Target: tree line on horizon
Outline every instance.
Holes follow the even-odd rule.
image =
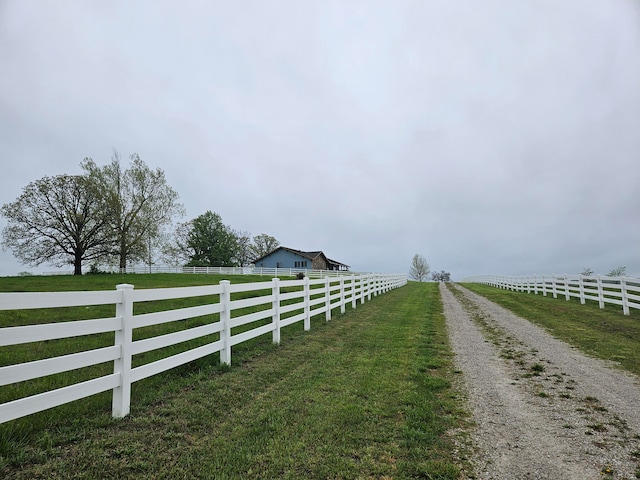
[[[117,266],[121,272],[126,272],[127,267],[136,264],[156,264],[159,260],[172,265],[203,266],[245,266],[279,246],[279,242],[273,237],[264,233],[253,236],[248,232],[236,230],[223,223],[221,216],[210,210],[189,221],[175,222],[186,214],[177,192],[167,183],[164,173],[160,168],[152,169],[135,153],[131,155],[129,168],[123,168],[119,153],[114,150],[110,163],[99,167],[91,158],[85,158],[80,165],[84,174],[47,176],[27,184],[16,201],[2,205],[0,212],[8,221],[2,233],[2,249],[10,249],[15,257],[24,264],[35,267],[45,262],[58,267],[74,265],[74,275],[81,275],[83,264],[90,261],[92,270],[99,270],[99,266]]]
[[[626,266],[619,266],[610,270],[605,276],[612,277],[622,277],[626,275]],[[580,274],[584,276],[592,276],[595,274],[594,270],[589,267],[585,267]]]

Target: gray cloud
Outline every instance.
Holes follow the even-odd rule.
[[[137,151],[150,166],[164,169],[170,184],[180,193],[190,219],[211,208],[235,228],[274,235],[288,247],[323,251],[359,270],[407,271],[413,253],[425,254],[434,268],[450,270],[456,278],[475,273],[577,272],[588,265],[602,273],[620,264],[639,276],[640,213],[640,8],[634,0],[615,0],[590,5],[579,1],[473,1],[174,2],[13,2],[0,3],[0,55],[5,73],[0,79],[1,204],[13,201],[27,183],[43,176],[79,172],[79,162],[88,155],[100,163],[108,161],[113,146],[125,156]],[[0,274],[11,274],[24,269],[6,252],[0,256]]]

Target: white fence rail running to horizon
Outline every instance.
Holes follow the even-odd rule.
[[[120,270],[118,269],[107,269],[106,273],[120,273],[143,274],[166,273],[203,274],[244,275],[253,275],[275,277],[295,277],[299,274],[312,278],[319,278],[370,274],[370,272],[356,272],[341,270],[320,270],[296,268],[270,268],[249,266],[241,267],[226,266],[212,267],[167,266],[155,265],[149,266],[137,265]],[[41,275],[73,275],[73,270],[45,271]],[[83,273],[89,273],[89,269],[83,269]]]
[[[0,423],[15,419],[112,389],[112,416],[118,418],[126,416],[130,410],[132,383],[219,351],[220,363],[230,365],[232,346],[271,332],[273,343],[280,344],[280,328],[302,321],[305,330],[309,330],[311,317],[324,313],[326,321],[330,321],[332,309],[338,308],[344,314],[346,305],[356,308],[357,304],[407,284],[406,275],[370,274],[319,279],[283,280],[276,278],[263,282],[233,284],[225,279],[217,285],[135,290],[133,285],[123,284],[110,291],[0,293],[0,310],[13,310],[114,305],[114,317],[0,328],[0,347],[114,332],[114,344],[108,347],[0,367],[0,387],[113,361],[113,373],[100,377],[0,404]],[[218,320],[199,326],[140,340],[133,341],[134,329],[194,318],[218,313]],[[134,314],[134,303],[207,296],[218,296],[218,302],[152,313]],[[133,356],[217,333],[216,341],[132,368]],[[232,329],[256,323],[256,327],[232,335]],[[240,309],[258,306],[261,310],[234,316]],[[255,292],[254,296],[232,300],[231,294]]]
[[[630,308],[640,309],[640,279],[628,277],[611,277],[600,275],[594,276],[574,275],[543,274],[539,275],[515,276],[491,275],[478,275],[464,278],[461,283],[480,283],[508,290],[546,295],[551,294],[555,298],[563,295],[567,301],[572,297],[580,299],[580,304],[585,304],[587,300],[597,301],[602,310],[607,303],[622,306],[624,315],[630,315]]]

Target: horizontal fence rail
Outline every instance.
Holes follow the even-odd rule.
[[[301,275],[311,278],[318,278],[358,275],[367,275],[362,273],[355,273],[350,271],[338,270],[318,270],[295,268],[276,268],[254,267],[181,267],[181,273],[229,274],[233,274],[256,275],[274,277],[283,277],[281,276],[295,277]]]
[[[467,277],[461,282],[479,283],[510,290],[537,294],[540,293],[545,296],[549,294],[556,298],[564,296],[567,301],[572,297],[580,299],[581,304],[585,304],[587,300],[597,301],[600,308],[604,308],[606,303],[621,306],[625,315],[630,315],[630,308],[640,309],[640,279],[627,277],[611,277],[599,275],[595,276],[546,274],[538,275],[514,276],[490,275],[480,275]]]
[[[0,328],[0,348],[32,343],[36,349],[39,342],[101,334],[112,334],[114,339],[111,346],[0,367],[0,387],[108,362],[113,362],[112,373],[88,380],[0,404],[0,423],[8,421],[112,389],[112,415],[117,418],[129,415],[131,399],[131,385],[135,382],[208,355],[219,353],[220,363],[230,365],[233,346],[259,336],[271,334],[273,343],[280,343],[280,329],[301,321],[305,330],[310,330],[310,318],[323,313],[327,322],[331,319],[332,310],[339,308],[343,314],[347,305],[356,308],[357,304],[407,284],[406,275],[373,274],[353,275],[312,279],[283,280],[276,278],[263,282],[233,284],[225,279],[217,285],[135,290],[133,285],[121,284],[113,291],[69,292],[0,293],[0,310],[54,309],[68,307],[113,306],[114,315],[110,317]],[[202,345],[140,365],[135,364],[136,356],[205,337],[207,342]],[[202,305],[145,313],[133,313],[148,302],[195,298],[201,300]],[[153,326],[180,322],[196,318],[204,319],[200,325],[134,340],[134,334]]]
[[[244,275],[255,275],[273,277],[295,277],[301,274],[310,278],[319,278],[368,274],[370,272],[357,272],[342,270],[323,270],[296,268],[270,268],[250,266],[240,267],[229,266],[207,267],[169,266],[156,265],[148,266],[138,265],[136,266],[130,266],[125,269],[109,268],[104,269],[109,273],[122,273],[145,274],[168,273],[203,274]],[[73,270],[44,271],[41,275],[74,275]],[[90,273],[90,269],[83,269],[83,273]]]

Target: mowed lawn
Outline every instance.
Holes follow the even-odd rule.
[[[640,311],[631,308],[629,316],[623,315],[622,307],[606,303],[604,309],[600,309],[596,301],[588,301],[583,306],[577,298],[571,298],[568,302],[562,295],[554,299],[550,293],[546,295],[511,291],[478,284],[464,284],[464,286],[511,311],[519,316],[539,325],[556,337],[580,349],[584,352],[602,359],[615,362],[628,371],[640,376]]]
[[[325,323],[323,314],[313,319],[310,332],[304,332],[300,323],[284,331],[280,346],[272,346],[267,336],[233,357],[232,368],[220,368],[216,358],[200,361],[134,384],[131,416],[121,420],[111,420],[108,394],[94,409],[70,407],[63,419],[52,411],[31,416],[45,426],[48,414],[52,420],[51,428],[27,429],[30,417],[0,426],[0,478],[335,478],[414,478],[455,479],[461,474],[448,431],[464,423],[463,402],[448,380],[452,374],[444,322],[437,284],[411,284],[377,297]]]

